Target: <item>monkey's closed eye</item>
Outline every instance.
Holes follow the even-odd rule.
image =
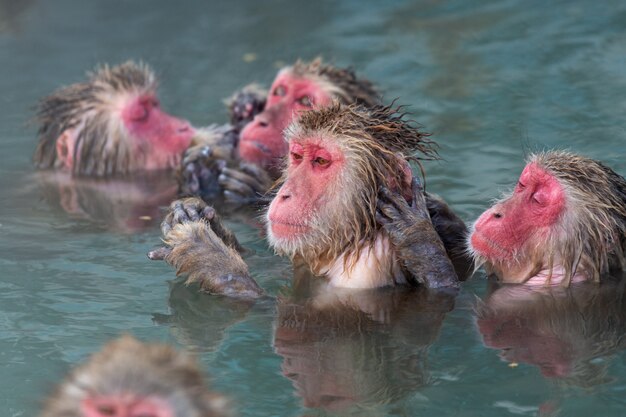
[[[131,116],[130,114],[130,119],[134,122],[143,122],[147,121],[149,114],[149,110],[147,106],[141,105],[134,109],[133,110]]]

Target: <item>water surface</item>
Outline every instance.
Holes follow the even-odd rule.
[[[427,163],[428,189],[442,195],[467,220],[473,219],[516,179],[530,151],[564,147],[603,161],[626,175],[624,116],[626,112],[626,6],[623,2],[559,1],[301,1],[175,2],[164,0],[22,0],[0,0],[0,408],[6,416],[35,415],[42,397],[68,368],[123,331],[144,339],[164,341],[195,351],[218,389],[233,397],[241,416],[294,416],[345,413],[379,416],[503,416],[507,415],[620,416],[625,415],[624,287],[598,291],[595,304],[580,290],[532,300],[515,311],[517,295],[488,291],[485,277],[478,273],[456,300],[421,300],[422,295],[387,293],[346,303],[333,314],[321,314],[290,290],[291,267],[268,251],[255,223],[227,216],[243,244],[255,251],[247,260],[260,283],[272,294],[287,294],[277,307],[272,301],[250,306],[192,292],[173,280],[173,271],[163,264],[148,262],[144,254],[158,242],[158,213],[136,203],[146,196],[139,184],[130,197],[135,202],[115,210],[89,185],[49,189],[34,175],[30,159],[35,146],[35,128],[27,124],[37,98],[76,80],[98,63],[117,63],[130,58],[148,61],[160,75],[163,107],[200,125],[226,120],[221,99],[251,80],[269,84],[277,68],[300,57],[308,59],[321,55],[339,65],[349,65],[381,86],[387,100],[399,97],[440,144],[443,162]],[[489,311],[476,320],[476,299],[484,299]],[[123,197],[125,192],[111,186],[104,194]],[[89,208],[76,201],[97,201]]]

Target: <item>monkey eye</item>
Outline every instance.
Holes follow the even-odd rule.
[[[321,167],[324,167],[329,165],[331,161],[322,157],[316,157],[314,161],[315,164]]]
[[[273,92],[273,95],[276,96],[281,96],[281,97],[286,95],[286,89],[283,85],[276,87]]]
[[[520,191],[525,189],[526,185],[521,182],[518,181],[517,186],[518,190],[520,190]]]
[[[149,110],[147,106],[145,105],[140,105],[132,109],[132,113],[130,115],[130,119],[134,122],[145,122],[148,118],[149,114]]]
[[[291,152],[291,157],[293,161],[300,162],[303,158],[304,157],[300,154],[295,152]]]
[[[313,103],[310,97],[308,96],[302,96],[296,100],[296,102],[306,107],[312,107]]]

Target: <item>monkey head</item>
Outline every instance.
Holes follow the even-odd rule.
[[[303,111],[330,105],[334,99],[346,104],[355,103],[371,106],[379,103],[378,94],[369,81],[357,78],[351,70],[337,68],[322,63],[321,58],[308,63],[299,61],[293,66],[282,69],[278,74],[270,89],[264,111],[259,114],[242,130],[239,146],[240,156],[243,160],[261,165],[267,168],[275,168],[278,160],[287,154],[288,146],[283,137],[283,132],[290,122]]]
[[[226,399],[221,395],[210,392],[195,361],[166,345],[144,344],[130,336],[124,336],[108,344],[99,352],[95,354],[84,364],[73,371],[46,402],[41,417],[154,417],[221,416],[228,415]]]
[[[418,150],[426,156],[434,156],[436,152],[425,134],[421,133],[392,108],[379,106],[369,108],[353,105],[347,106],[336,103],[330,106],[305,113],[285,131],[289,150],[287,166],[280,181],[280,186],[267,211],[267,228],[269,240],[278,253],[289,256],[301,256],[317,274],[323,265],[336,259],[343,253],[358,253],[363,246],[374,243],[379,233],[375,217],[378,192],[382,185],[404,191],[410,189],[411,173],[406,157]]]
[[[532,156],[524,169],[512,194],[498,202],[481,215],[475,223],[468,243],[479,265],[485,264],[489,272],[495,273],[503,282],[558,283],[569,285],[571,280],[591,279],[596,281],[613,267],[625,267],[624,251],[626,240],[626,181],[609,168],[596,161],[566,152],[548,152]]]
[[[89,74],[88,81],[62,88],[40,101],[37,114],[39,142],[35,153],[34,160],[38,168],[58,168],[70,171],[73,175],[99,177],[128,174],[135,171],[177,168],[183,152],[190,144],[195,131],[187,121],[172,116],[161,109],[157,94],[157,83],[155,75],[148,66],[130,61],[114,67],[104,66]]]

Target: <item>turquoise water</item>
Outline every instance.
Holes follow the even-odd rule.
[[[539,149],[566,148],[600,159],[624,175],[626,95],[626,5],[622,2],[544,1],[303,1],[175,2],[164,0],[0,1],[0,416],[36,415],[42,397],[69,368],[121,332],[130,332],[145,340],[165,341],[196,352],[217,389],[231,396],[241,416],[291,416],[343,414],[389,416],[625,416],[626,370],[624,346],[626,300],[623,287],[583,288],[547,296],[491,291],[482,273],[469,280],[458,299],[425,299],[423,294],[387,292],[361,295],[362,312],[348,306],[323,314],[290,293],[291,267],[268,252],[255,224],[232,214],[226,218],[253,254],[247,259],[256,278],[271,294],[286,294],[278,305],[269,301],[250,306],[199,294],[181,286],[168,266],[148,261],[144,255],[159,241],[157,206],[170,198],[166,180],[155,194],[154,177],[129,186],[110,184],[105,188],[59,181],[51,185],[32,173],[31,156],[35,146],[35,128],[27,123],[37,98],[59,86],[74,82],[97,63],[144,59],[160,74],[163,107],[200,125],[226,120],[221,99],[251,80],[269,84],[279,65],[320,55],[340,65],[349,65],[379,84],[388,100],[399,97],[440,144],[443,161],[426,164],[429,190],[439,193],[469,222],[517,178],[526,155]]]

